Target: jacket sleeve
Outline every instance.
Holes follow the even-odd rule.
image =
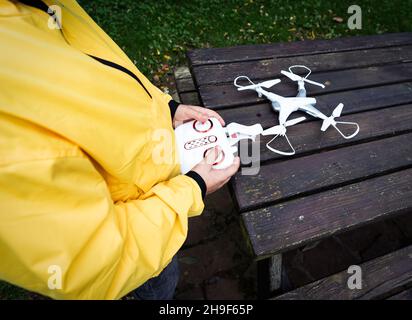
[[[177,109],[180,104],[180,103],[173,99],[170,99],[168,103],[169,108],[170,110],[171,116],[172,122],[174,118],[174,116],[175,114]]]
[[[0,278],[27,289],[58,299],[115,299],[123,296],[160,272],[170,261],[184,242],[187,231],[188,215],[199,214],[203,208],[200,189],[195,181],[187,176],[181,175],[156,185],[140,199],[113,203],[105,182],[85,155],[61,158],[22,162],[0,167],[0,185],[7,185],[0,194],[2,209],[0,213],[0,253],[1,259]]]

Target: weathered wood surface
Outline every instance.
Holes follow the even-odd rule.
[[[232,83],[235,78],[240,75],[246,75],[254,81],[259,81],[262,79],[277,78],[282,70],[287,70],[290,65],[309,65],[313,73],[364,67],[412,61],[412,45],[395,47],[360,50],[356,51],[328,53],[315,55],[292,57],[286,57],[221,64],[194,66],[193,71],[196,76],[196,83],[199,87],[207,85],[226,83]],[[296,72],[307,72],[306,70],[296,69]]]
[[[183,66],[175,69],[174,72],[174,76],[177,90],[180,102],[184,104],[195,105],[200,105],[198,94],[190,72],[188,67]]]
[[[179,95],[179,96],[182,103],[189,105],[194,105],[196,106],[201,105],[197,92],[184,92]]]
[[[282,281],[282,256],[283,255],[280,254],[270,257],[269,264],[269,288],[270,292],[277,290],[281,287]]]
[[[412,82],[406,82],[397,84],[378,86],[327,94],[327,95],[316,96],[317,102],[316,108],[327,115],[330,115],[334,107],[341,101],[344,105],[342,115],[399,105],[404,104],[412,103]],[[219,114],[224,118],[227,123],[234,122],[238,122],[247,125],[251,125],[257,122],[261,123],[264,129],[278,124],[278,113],[274,112],[268,102],[264,103],[219,110]],[[301,116],[305,114],[296,112],[292,114],[290,118]],[[314,120],[314,118],[306,114],[307,121]]]
[[[194,92],[196,91],[196,89],[192,78],[183,78],[176,82],[177,89],[179,93]]]
[[[344,271],[292,291],[280,296],[273,298],[276,300],[358,300],[383,299],[392,296],[398,293],[400,298],[405,298],[405,295],[411,297],[411,291],[402,291],[412,286],[412,246],[410,246],[375,259],[360,265],[362,272],[362,289],[349,289],[347,284],[348,278],[352,275]]]
[[[388,300],[412,300],[412,288],[405,290],[397,294],[392,296],[393,297],[388,298]]]
[[[363,50],[373,48],[382,48],[410,44],[412,43],[411,33],[395,33],[391,34],[365,36],[347,37],[330,40],[310,40],[260,45],[250,45],[220,48],[204,49],[189,51],[188,56],[191,66],[206,64],[211,64],[224,63],[236,61],[242,61],[266,59],[285,56],[294,56],[332,52],[359,50]]]
[[[269,90],[284,96],[296,96],[296,84],[278,73],[293,64],[305,64],[313,70],[310,79],[326,84],[326,89],[307,85],[308,96],[314,96],[317,100],[316,108],[328,116],[340,101],[345,105],[340,120],[359,122],[360,133],[354,139],[344,140],[332,127],[325,132],[320,131],[321,121],[308,116],[305,121],[288,129],[288,136],[297,151],[294,157],[283,157],[268,150],[265,145],[273,137],[260,137],[259,148],[260,173],[252,176],[237,174],[232,181],[235,198],[238,204],[256,256],[260,259],[298,247],[310,244],[325,237],[370,223],[406,211],[412,211],[412,134],[412,32],[374,36],[353,37],[330,40],[304,41],[255,46],[195,50],[187,53],[196,91],[191,91],[191,85],[183,81],[180,85],[181,94],[197,99],[197,93],[204,106],[218,110],[227,123],[236,122],[248,125],[261,123],[264,129],[278,124],[278,114],[273,111],[269,102],[252,91],[238,92],[232,81],[237,75],[248,75],[251,79],[260,81],[277,77],[283,81]],[[290,118],[303,115],[296,111]]]
[[[408,104],[395,107],[353,114],[341,117],[340,120],[345,121],[353,121],[358,123],[362,129],[355,137],[349,140],[344,140],[337,131],[331,128],[324,132],[320,132],[321,121],[309,121],[292,127],[288,129],[288,137],[293,144],[297,155],[313,153],[322,150],[340,147],[373,139],[377,139],[399,134],[410,132],[412,129],[412,104]],[[274,136],[262,136],[257,138],[255,142],[259,144],[257,151],[249,157],[255,162],[259,161],[262,167],[268,160],[284,160],[284,156],[274,153],[265,147],[266,145]],[[273,146],[279,144],[276,140],[269,145]],[[244,165],[248,165],[247,160],[243,157]],[[252,150],[251,144],[248,144],[248,150]],[[283,137],[278,139],[283,142]],[[241,148],[245,147],[241,144]]]
[[[235,176],[234,187],[237,200],[241,211],[249,210],[257,206],[266,206],[274,202],[286,201],[290,198],[310,193],[314,193],[340,185],[363,179],[412,166],[412,133],[407,134],[356,145],[316,154],[262,166],[258,174],[254,175],[243,175],[239,171]]]
[[[373,67],[368,67],[338,71],[324,72],[315,73],[311,76],[311,80],[325,84],[325,89],[319,87],[307,85],[307,90],[308,96],[322,95],[335,92],[357,89],[374,86],[379,86],[404,82],[412,81],[412,63],[397,64]],[[205,86],[198,88],[203,105],[212,109],[219,109],[243,106],[260,102],[267,102],[264,97],[260,98],[254,91],[240,91],[231,83],[229,84]],[[297,91],[296,83],[291,81],[283,76],[279,76],[282,82],[271,88],[271,91],[283,96],[295,96]]]
[[[288,130],[288,137],[293,143],[297,155],[309,154],[315,152],[362,142],[373,139],[379,139],[412,131],[412,104],[395,107],[354,114],[341,117],[340,120],[345,121],[354,121],[358,123],[362,129],[355,137],[349,140],[344,140],[337,131],[331,128],[324,132],[320,132],[321,121],[313,121],[295,126]],[[266,161],[277,159],[278,161],[284,158],[280,155],[272,152],[265,147],[272,137],[268,136],[262,136],[259,140],[260,157],[261,165],[264,165]]]
[[[333,189],[248,212],[243,213],[242,217],[256,255],[259,258],[283,252],[309,243],[331,235],[349,230],[393,215],[411,211],[412,205],[412,169],[406,169],[401,171],[369,179]]]

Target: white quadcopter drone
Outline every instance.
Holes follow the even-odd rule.
[[[275,135],[275,137],[266,144],[267,148],[276,153],[283,155],[291,155],[295,154],[295,150],[289,140],[286,134],[286,127],[293,125],[305,120],[305,117],[302,117],[288,121],[287,120],[291,113],[299,110],[307,113],[312,116],[323,120],[321,131],[325,131],[329,126],[333,126],[343,138],[348,139],[353,138],[359,131],[359,125],[354,122],[337,121],[334,119],[340,116],[344,105],[341,103],[335,108],[330,117],[327,116],[314,107],[316,103],[316,99],[306,97],[305,82],[325,88],[323,84],[307,79],[311,72],[308,67],[301,65],[290,66],[288,71],[281,71],[281,73],[293,81],[297,81],[298,85],[298,92],[296,97],[283,97],[274,93],[265,90],[281,82],[280,79],[269,80],[261,83],[255,84],[247,76],[239,76],[234,80],[234,84],[238,89],[238,91],[248,90],[252,90],[256,91],[259,97],[265,96],[272,104],[273,109],[279,113],[279,125],[262,131],[262,135]],[[270,146],[270,143],[274,141],[279,136],[284,136],[292,151],[287,152],[276,149]],[[345,125],[350,125],[355,127],[355,131],[351,135],[346,135],[338,128],[338,124]],[[304,77],[302,77],[292,72],[293,68],[303,68],[309,71]],[[243,78],[250,82],[250,85],[242,86],[237,84],[238,80]]]
[[[311,72],[311,70],[305,66],[299,65],[289,67],[289,72],[285,71],[280,72],[290,79],[298,82],[298,93],[296,97],[284,97],[265,90],[279,83],[279,79],[270,80],[255,84],[247,76],[239,76],[234,80],[234,84],[239,91],[248,90],[252,90],[256,91],[259,97],[264,96],[271,101],[273,109],[279,113],[279,124],[263,131],[261,124],[255,124],[251,126],[247,126],[236,123],[230,123],[224,128],[216,118],[211,118],[204,123],[197,121],[186,122],[175,129],[176,144],[180,159],[181,167],[181,172],[184,174],[189,171],[204,158],[208,150],[218,145],[222,148],[213,165],[214,169],[223,169],[231,165],[234,159],[234,155],[237,151],[236,143],[243,139],[250,139],[254,141],[257,135],[276,135],[266,145],[269,150],[282,155],[292,155],[296,153],[286,134],[287,127],[294,125],[306,119],[305,117],[300,117],[291,120],[287,120],[291,113],[299,110],[307,113],[312,116],[323,120],[321,130],[325,131],[329,126],[333,126],[345,139],[349,139],[355,136],[359,131],[359,125],[354,122],[349,122],[337,121],[334,119],[340,116],[344,105],[341,103],[335,108],[330,117],[328,117],[314,107],[316,100],[315,98],[306,97],[305,82],[324,88],[324,85],[307,79]],[[270,146],[270,143],[280,136],[285,137],[292,151],[282,151]],[[338,128],[337,124],[350,125],[355,127],[355,132],[350,135],[346,135]],[[309,71],[304,77],[299,76],[292,72],[292,68],[304,68]],[[241,86],[236,83],[241,78],[248,80],[252,84],[245,86]]]

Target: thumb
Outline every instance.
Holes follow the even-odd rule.
[[[205,160],[207,164],[212,165],[216,162],[216,158],[217,159],[220,152],[221,152],[221,148],[219,146],[215,146],[215,147],[209,149],[206,153]]]
[[[231,177],[232,176],[238,171],[240,164],[240,159],[239,157],[235,157],[233,162],[230,166],[225,169],[224,169],[222,173],[227,177]]]

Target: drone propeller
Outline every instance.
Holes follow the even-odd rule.
[[[238,89],[238,91],[247,90],[254,90],[260,87],[266,88],[270,88],[275,85],[282,81],[279,79],[275,79],[266,81],[256,84],[251,81],[247,76],[239,76],[234,80],[234,84]],[[247,80],[251,83],[251,85],[243,86],[238,85],[237,82],[239,78],[243,78]]]
[[[321,131],[325,131],[328,127],[332,125],[339,133],[343,138],[348,139],[352,138],[352,137],[356,136],[359,131],[359,126],[357,123],[353,122],[335,121],[335,117],[340,117],[342,110],[344,106],[341,102],[337,107],[333,110],[332,115],[324,120],[321,127]],[[346,135],[338,128],[337,124],[354,126],[355,128],[355,132],[350,135]]]
[[[332,115],[324,120],[321,127],[321,131],[325,131],[330,125],[334,125],[336,123],[335,118],[340,116],[344,105],[341,103],[333,110]]]
[[[266,135],[280,135],[278,134],[284,135],[286,131],[286,127],[288,127],[296,124],[306,119],[305,117],[297,117],[299,118],[289,120],[284,123],[284,125],[277,125],[267,129],[262,132],[261,134],[265,136]]]
[[[281,73],[293,81],[303,81],[311,84],[316,85],[320,87],[324,88],[326,87],[322,84],[308,79],[306,78],[311,74],[311,70],[307,67],[302,65],[296,65],[289,67],[289,72],[287,71],[282,70]],[[292,72],[292,69],[297,67],[307,69],[309,72],[304,76],[306,77],[302,77]]]
[[[333,110],[332,115],[332,117],[340,117],[344,106],[343,103],[339,103],[337,107]]]
[[[262,135],[275,135],[266,145],[267,148],[273,152],[283,155],[293,155],[295,154],[295,150],[289,140],[286,134],[286,127],[291,126],[300,122],[306,119],[305,117],[300,117],[298,118],[286,121],[283,125],[278,125],[265,130],[262,133]],[[280,136],[284,136],[286,140],[290,147],[291,151],[287,152],[288,151],[282,151],[274,148],[270,146],[271,143],[279,137]]]

